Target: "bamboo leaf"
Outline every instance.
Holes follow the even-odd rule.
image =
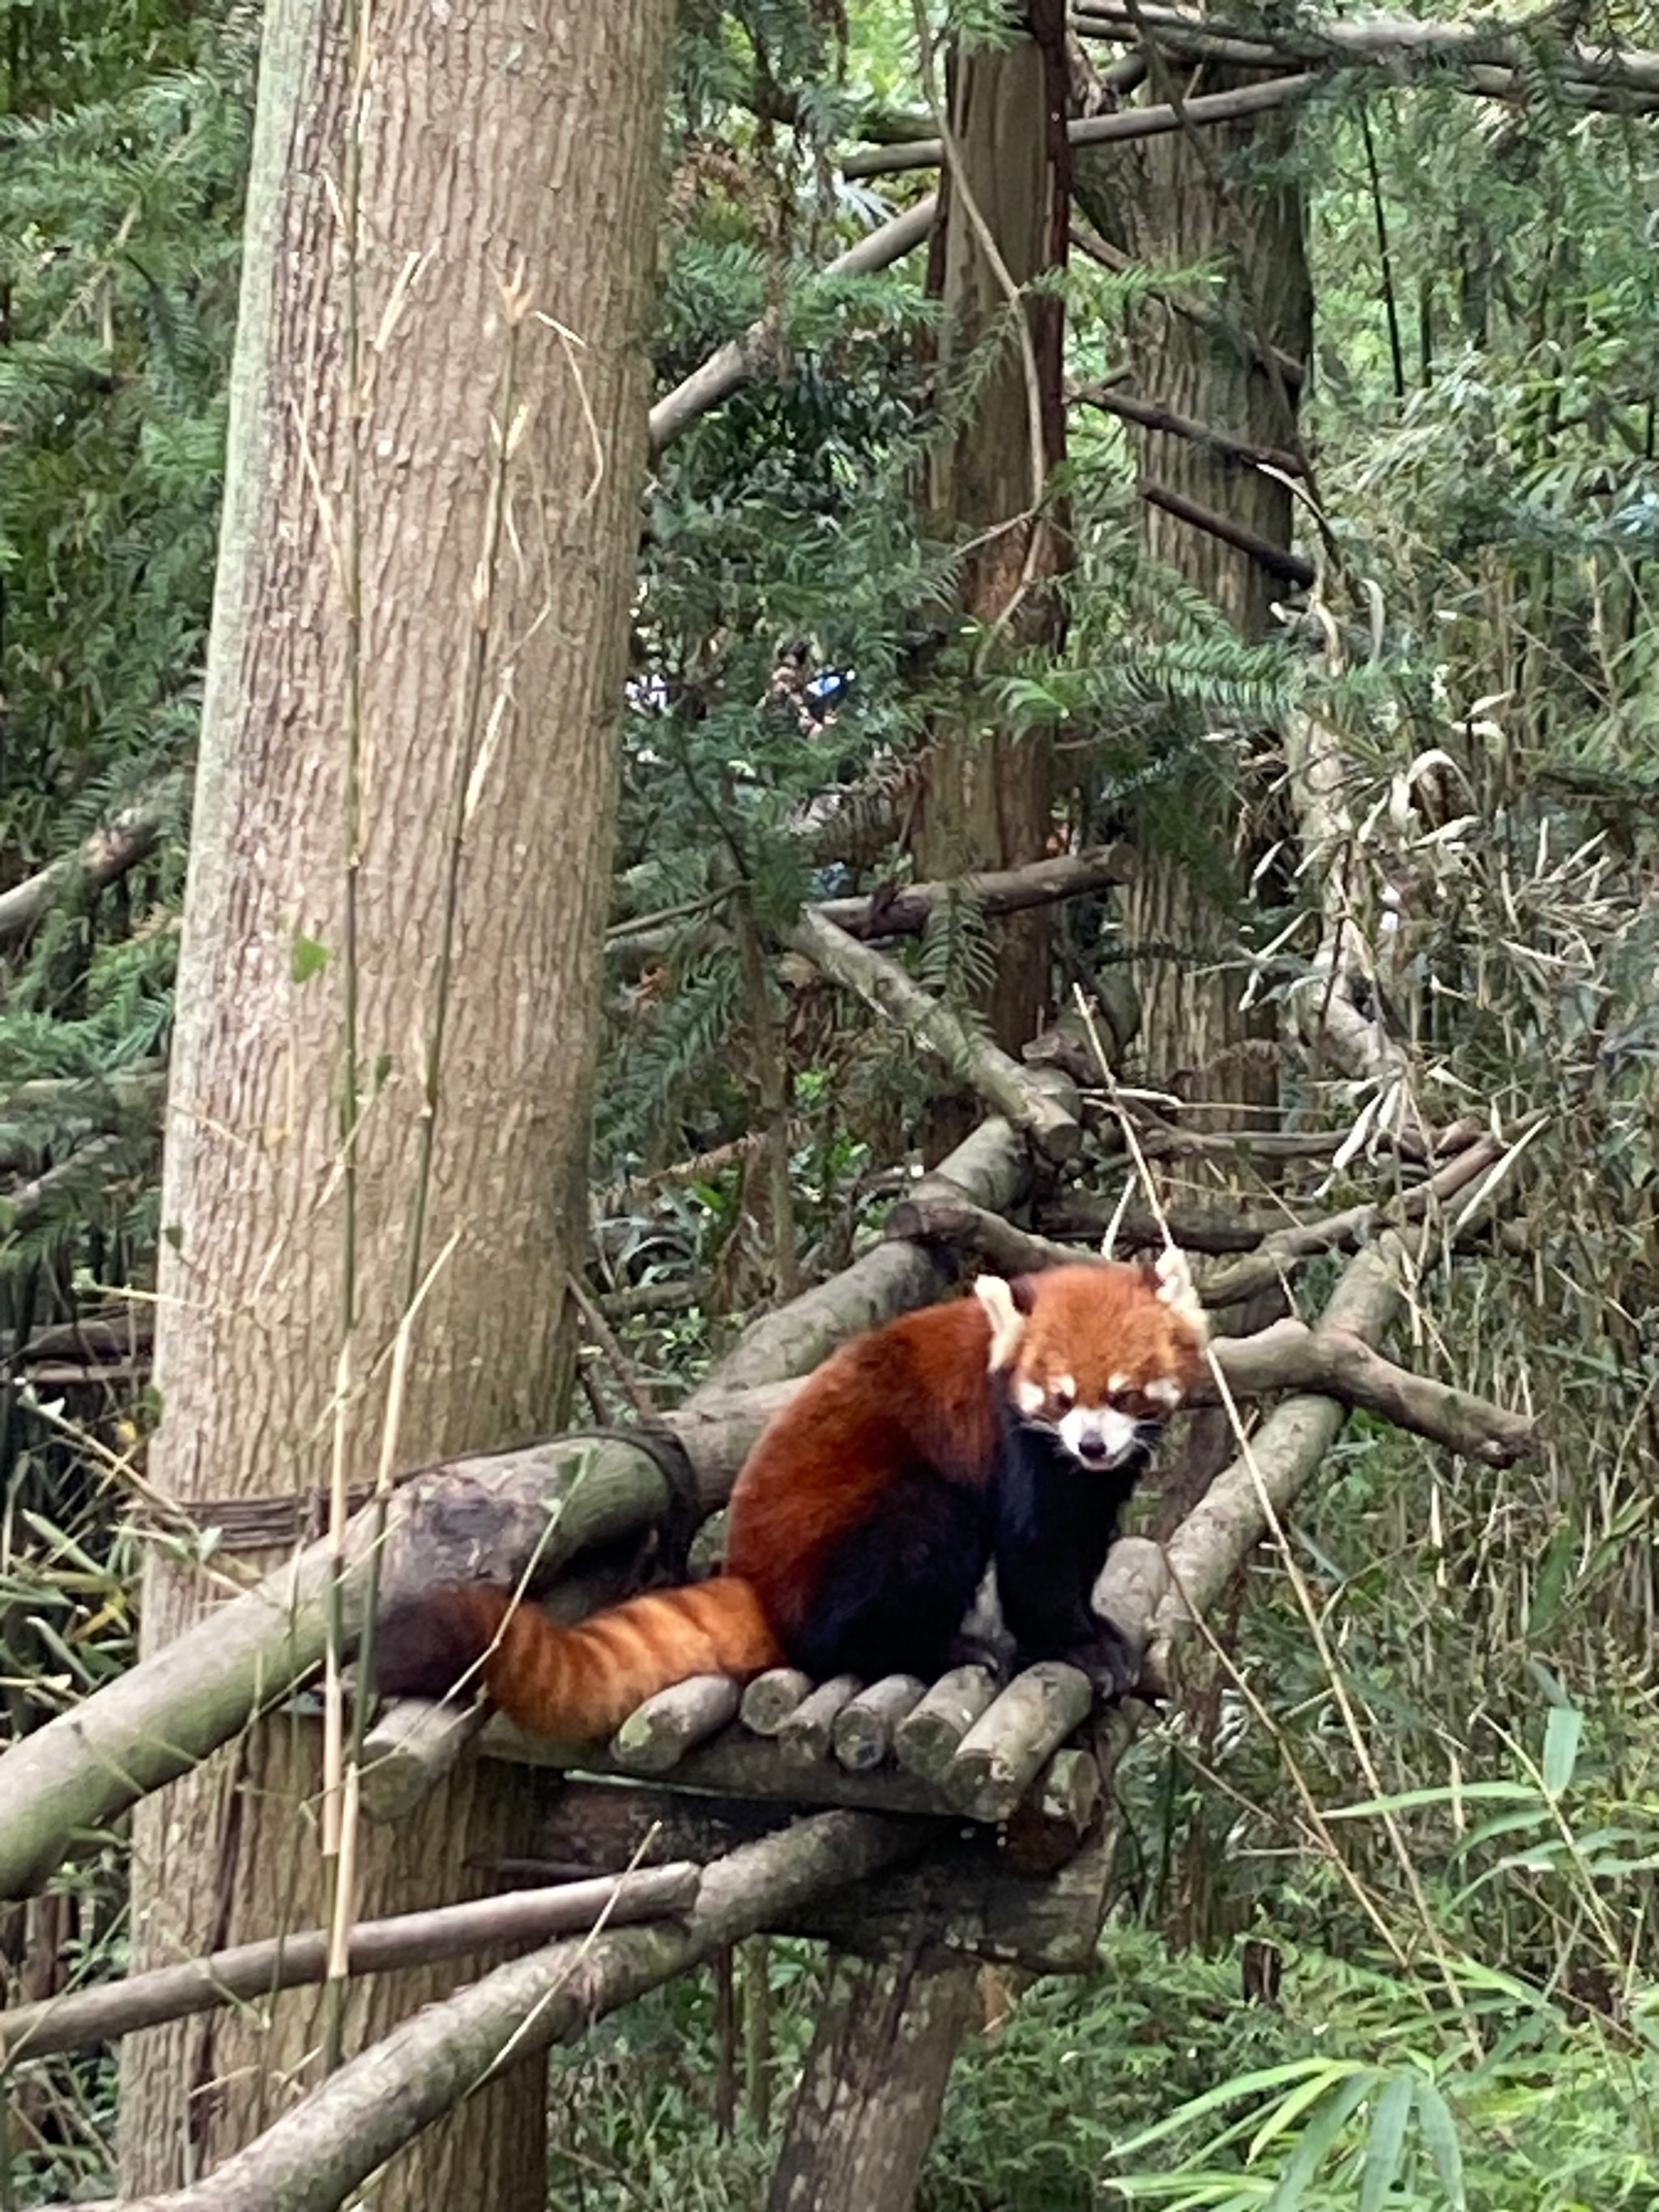
[[[1372,2118],[1362,2171],[1356,2212],[1380,2212],[1401,2166],[1406,2128],[1412,2111],[1417,2083],[1414,2075],[1401,2074],[1390,2080],[1378,2100]]]
[[[1352,2073],[1329,2096],[1324,2106],[1313,2115],[1266,2207],[1266,2212],[1294,2212],[1330,2149],[1359,2105],[1375,2087],[1377,2076],[1374,2069],[1362,2068]]]
[[[1455,2212],[1465,2212],[1466,2203],[1462,2154],[1455,2119],[1445,2100],[1432,2083],[1422,2079],[1415,2084],[1414,2094],[1421,2134],[1443,2189]]]
[[[1582,1739],[1583,1723],[1583,1711],[1572,1706],[1553,1706],[1547,1722],[1542,1764],[1544,1786],[1552,1796],[1559,1796],[1571,1784]]]

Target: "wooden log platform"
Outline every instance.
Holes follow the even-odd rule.
[[[563,1744],[527,1735],[498,1715],[481,1730],[483,1754],[583,1777],[648,1779],[666,1791],[805,1810],[837,1808],[901,1814],[996,1832],[1018,1815],[1023,1852],[1053,1869],[1075,1851],[1097,1820],[1101,1778],[1085,1724],[1094,1705],[1089,1683],[1077,1670],[1049,1662],[1021,1672],[1000,1690],[984,1668],[957,1668],[929,1687],[905,1675],[866,1685],[847,1676],[814,1686],[793,1670],[777,1669],[742,1688],[720,1677],[700,1677],[663,1692],[641,1706],[605,1745]]]

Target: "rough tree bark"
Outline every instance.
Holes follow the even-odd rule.
[[[1044,504],[1048,473],[1063,457],[1062,305],[1057,295],[1008,296],[1066,260],[1068,180],[1063,0],[1030,0],[1022,12],[1026,35],[997,49],[964,49],[954,56],[948,98],[949,144],[930,280],[944,302],[939,376],[945,394],[981,344],[995,349],[988,364],[972,364],[973,389],[957,434],[937,448],[925,492],[930,525],[942,538],[971,546],[961,574],[960,612],[974,625],[1005,623],[1009,644],[1055,635],[1058,611],[1043,586],[1064,564],[1066,546],[1060,519]],[[1004,732],[979,684],[964,681],[960,711],[933,733],[913,843],[919,876],[956,877],[975,869],[1007,867],[1042,857],[1052,823],[1050,746],[1045,734]],[[1048,918],[1040,910],[1000,926],[997,972],[986,1009],[995,1041],[1015,1054],[1039,1027],[1048,990]],[[995,665],[995,650],[976,655],[978,677]]]
[[[1304,196],[1294,181],[1246,166],[1282,161],[1296,126],[1287,110],[1075,156],[1078,202],[1111,241],[1153,268],[1217,268],[1223,282],[1206,293],[1212,312],[1200,322],[1149,296],[1132,326],[1132,358],[1139,398],[1246,446],[1297,453],[1299,382],[1286,365],[1308,361],[1312,338]],[[1170,826],[1186,844],[1202,823],[1212,839],[1218,880],[1206,888],[1188,855],[1146,839],[1139,872],[1124,902],[1126,937],[1145,950],[1133,969],[1142,1012],[1139,1061],[1155,1080],[1258,1105],[1273,1103],[1276,1088],[1266,1056],[1249,1052],[1248,1026],[1237,1012],[1240,978],[1224,961],[1233,932],[1231,895],[1249,869],[1239,857],[1238,827],[1207,810],[1194,821],[1194,793],[1179,787],[1168,796]],[[1214,447],[1158,428],[1133,432],[1140,483],[1192,502],[1279,548],[1291,544],[1292,495],[1282,481]],[[1285,586],[1253,556],[1148,501],[1143,516],[1147,550],[1212,600],[1246,640],[1263,637]],[[1255,81],[1260,73],[1211,64],[1185,88],[1211,92]],[[1154,64],[1152,94],[1166,98],[1168,64]]]
[[[1131,350],[1139,397],[1170,414],[1221,433],[1228,444],[1296,454],[1300,382],[1293,367],[1310,358],[1312,306],[1302,190],[1281,171],[1296,125],[1290,109],[1076,156],[1078,203],[1113,243],[1154,268],[1212,267],[1222,274],[1201,321],[1148,295],[1132,326]],[[1123,896],[1123,921],[1139,1012],[1137,1061],[1150,1080],[1198,1099],[1229,1102],[1192,1122],[1268,1127],[1279,1086],[1272,1016],[1240,1013],[1236,917],[1253,859],[1270,842],[1261,825],[1185,777],[1146,803],[1139,869]],[[1156,427],[1133,431],[1141,486],[1195,505],[1275,547],[1291,546],[1293,495],[1285,482],[1220,447]],[[1253,556],[1146,499],[1142,507],[1146,550],[1211,600],[1247,641],[1265,636],[1284,583]],[[1231,1431],[1222,1413],[1195,1415],[1182,1472],[1162,1502],[1158,1527],[1172,1527],[1232,1452]],[[1253,82],[1261,73],[1206,64],[1202,77],[1173,82],[1168,63],[1154,59],[1150,89],[1157,99]],[[1272,1291],[1219,1322],[1241,1334],[1266,1325],[1283,1306]],[[1278,162],[1279,169],[1257,174],[1251,165]]]
[[[277,0],[267,13],[167,1145],[157,1378],[165,1408],[149,1469],[158,1489],[186,1504],[303,1492],[329,1480],[340,1346],[350,1340],[337,1427],[347,1476],[374,1479],[386,1426],[388,1352],[422,1273],[435,1271],[416,1322],[392,1464],[517,1442],[557,1425],[565,1371],[564,1281],[579,1243],[614,800],[614,749],[646,434],[646,325],[671,0],[633,0],[535,18],[495,0],[376,9],[353,56],[348,0]],[[315,1732],[278,1720],[138,1808],[134,1827],[134,1964],[141,1967],[321,1919]],[[305,1996],[151,2032],[124,2052],[122,2178],[128,2194],[171,2189],[208,2170],[315,2081],[319,1999]],[[470,1857],[523,1848],[527,1788],[494,1767],[467,1766],[414,1827],[363,1837],[356,1910],[381,1916],[465,1894]],[[542,2205],[542,2076],[533,2066],[483,2092],[426,2153],[380,2178],[375,2203]],[[144,1644],[153,1650],[212,1603],[213,1578],[158,1549],[145,1577]],[[453,1982],[441,1967],[353,1992],[347,2051]],[[441,1079],[429,1097],[427,1070],[442,1007]],[[355,1067],[343,1046],[355,973]],[[349,835],[355,729],[359,822]]]
[[[767,2212],[899,2212],[912,2203],[927,2152],[936,2129],[957,2050],[969,2025],[978,1978],[977,1968],[945,1953],[931,1959],[914,1948],[876,1961],[836,1957],[830,1998],[821,2011],[767,2199]]]

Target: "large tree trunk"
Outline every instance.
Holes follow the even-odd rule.
[[[1048,582],[1065,562],[1064,532],[1045,500],[1048,473],[1064,456],[1061,301],[1051,293],[1011,302],[1006,285],[1023,287],[1065,261],[1068,183],[1063,0],[1030,0],[1024,12],[1027,35],[1000,49],[972,48],[957,55],[951,74],[949,118],[953,155],[941,176],[941,219],[933,275],[945,309],[939,366],[944,392],[988,340],[996,348],[991,365],[971,364],[972,394],[957,434],[937,449],[926,491],[931,526],[944,538],[971,546],[962,568],[961,611],[975,625],[1004,624],[1003,646],[1057,635],[1057,610]],[[939,878],[1040,858],[1051,829],[1050,749],[1046,732],[1010,735],[998,727],[988,684],[1004,655],[994,645],[962,688],[960,708],[934,732],[914,844],[919,876]],[[1038,1027],[1048,988],[1048,917],[1039,910],[999,925],[999,964],[986,1009],[996,1041],[1014,1052]],[[1020,318],[1030,346],[1017,343]]]
[[[614,804],[615,749],[645,437],[646,325],[671,0],[629,0],[538,17],[495,0],[374,11],[356,98],[344,0],[276,0],[267,16],[167,1133],[156,1377],[165,1407],[150,1477],[211,1525],[213,1499],[289,1497],[327,1484],[339,1348],[350,1337],[342,1434],[349,1478],[374,1477],[386,1419],[387,1352],[423,1270],[434,1274],[417,1322],[392,1457],[400,1467],[556,1429],[566,1374],[565,1275],[578,1258]],[[314,1730],[281,1718],[137,1811],[133,1875],[135,1965],[152,1965],[323,1917]],[[121,2115],[124,2189],[161,2191],[212,2166],[315,2080],[320,1999],[304,1994],[152,2033],[125,2045]],[[469,1766],[408,1830],[366,1835],[356,1909],[378,1915],[465,1893],[473,1856],[526,1848],[526,1782]],[[381,2180],[379,2204],[542,2205],[543,2076],[535,2066],[477,2096],[453,2127]],[[143,1642],[153,1650],[212,1603],[216,1579],[158,1553],[145,1577]],[[451,1984],[445,1967],[363,1985],[350,2000],[348,2049]],[[355,902],[346,895],[353,724],[362,771]],[[441,1084],[429,1115],[424,1064],[446,998]]]
[[[1282,161],[1295,124],[1285,112],[1079,155],[1076,182],[1079,204],[1110,240],[1155,270],[1219,269],[1223,283],[1204,288],[1200,313],[1149,295],[1132,328],[1132,356],[1139,396],[1174,413],[1258,447],[1297,451],[1298,365],[1310,359],[1312,314],[1303,192],[1295,182],[1253,175],[1247,161]],[[1140,1062],[1152,1080],[1236,1101],[1271,1104],[1275,1094],[1270,1055],[1250,1052],[1248,1025],[1236,1012],[1242,977],[1225,957],[1236,932],[1232,900],[1207,894],[1188,856],[1150,848],[1125,901],[1125,935],[1145,951],[1133,971],[1142,1012]],[[1282,481],[1194,441],[1162,431],[1133,432],[1140,482],[1200,506],[1281,549],[1291,543],[1292,495]],[[1267,634],[1272,601],[1285,589],[1255,556],[1149,502],[1143,509],[1147,550],[1213,602],[1247,640]],[[1236,825],[1209,815],[1186,818],[1185,834],[1211,838],[1214,859],[1242,893],[1251,857],[1236,845]],[[1210,69],[1186,90],[1222,91],[1249,74]]]
[[[1207,265],[1222,272],[1199,313],[1149,295],[1132,329],[1132,355],[1139,396],[1176,415],[1256,447],[1297,453],[1300,372],[1311,353],[1312,305],[1302,189],[1282,173],[1295,122],[1287,112],[1080,155],[1075,178],[1079,204],[1110,240],[1157,271]],[[1239,1012],[1243,977],[1234,954],[1248,876],[1269,833],[1218,806],[1212,789],[1194,782],[1168,795],[1164,814],[1180,832],[1169,846],[1147,836],[1123,907],[1139,1012],[1139,1066],[1151,1081],[1214,1106],[1189,1118],[1231,1127],[1272,1126],[1279,1088],[1273,1014]],[[1172,493],[1279,549],[1291,546],[1292,494],[1281,480],[1202,443],[1164,431],[1134,431],[1140,483]],[[1255,556],[1148,501],[1143,507],[1146,550],[1212,601],[1247,641],[1267,635],[1273,602],[1285,588]],[[1176,1523],[1234,1451],[1232,1426],[1220,1407],[1194,1414],[1181,1472],[1167,1483],[1154,1525],[1161,1534]],[[1274,1291],[1233,1311],[1224,1326],[1248,1334],[1285,1310]],[[1186,90],[1224,90],[1250,73],[1209,69]],[[1251,172],[1251,159],[1279,167],[1271,182]],[[1170,88],[1154,76],[1152,95],[1168,98]]]

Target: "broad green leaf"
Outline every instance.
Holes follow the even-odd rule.
[[[1559,1796],[1571,1784],[1583,1735],[1583,1716],[1580,1709],[1571,1706],[1552,1707],[1547,1723],[1542,1765],[1545,1788],[1552,1796]]]
[[[1565,1591],[1579,1543],[1579,1532],[1574,1521],[1563,1520],[1551,1540],[1540,1569],[1528,1620],[1527,1633],[1533,1640],[1542,1638],[1553,1622]]]
[[[1291,2088],[1270,2112],[1251,2140],[1246,2154],[1249,2164],[1255,2165],[1268,2145],[1293,2128],[1305,2112],[1339,2084],[1346,2083],[1359,2069],[1353,2062],[1326,2061],[1323,2072]]]
[[[1455,1846],[1451,1855],[1454,1858],[1465,1855],[1483,1844],[1525,1827],[1549,1820],[1553,1817],[1547,1806],[1538,1801],[1532,1807],[1494,1816],[1474,1828]]]
[[[1419,2080],[1413,2087],[1421,2134],[1446,2197],[1454,2212],[1464,2212],[1467,2202],[1464,2188],[1462,2155],[1455,2119],[1441,2093],[1427,2080]]]
[[[1332,2062],[1322,2057],[1287,2062],[1231,2078],[1182,2106],[1158,2123],[1112,2148],[1114,2160],[1124,2159],[1191,2124],[1195,2120],[1234,2101],[1316,2076],[1322,2081],[1328,2076]]]
[[[1537,1803],[1537,1790],[1527,1784],[1494,1781],[1425,1787],[1365,1800],[1325,1811],[1323,1817],[1328,1820],[1370,1818],[1405,1810],[1473,1801]]]
[[[1312,2116],[1268,2203],[1266,2212],[1294,2212],[1330,2149],[1358,2106],[1373,2089],[1378,2078],[1375,2069],[1364,2067],[1340,2084],[1322,2108]]]
[[[1401,2073],[1390,2080],[1377,2101],[1372,2119],[1363,2166],[1356,2212],[1379,2212],[1399,2171],[1407,2124],[1413,2107],[1417,2084],[1415,2076]]]
[[[294,983],[302,985],[324,971],[328,963],[329,955],[327,948],[318,941],[301,933],[295,933],[291,946],[291,972]]]

